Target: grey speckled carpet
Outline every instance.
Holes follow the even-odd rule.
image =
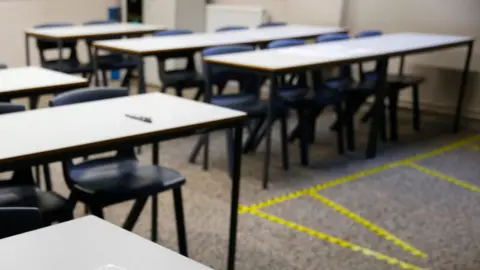
[[[365,160],[363,156],[365,127],[359,124],[359,149],[340,158],[335,152],[335,138],[326,128],[333,119],[327,114],[319,119],[316,142],[311,148],[311,164],[307,169],[299,166],[298,149],[296,144],[290,144],[291,169],[285,173],[280,167],[280,146],[274,142],[270,189],[262,190],[261,185],[263,145],[257,153],[243,156],[241,203],[246,206],[255,205],[239,217],[238,250],[236,264],[238,270],[265,269],[369,269],[480,269],[480,218],[479,197],[480,153],[474,139],[413,163],[421,166],[397,163],[388,168],[383,165],[437,149],[475,135],[467,131],[454,135],[450,131],[450,120],[437,117],[424,117],[422,131],[417,134],[411,132],[410,113],[401,113],[401,140],[395,143],[381,144],[377,159]],[[202,171],[200,164],[190,165],[186,159],[196,139],[192,137],[161,143],[160,160],[163,165],[179,170],[187,177],[184,195],[188,241],[191,258],[215,269],[225,269],[229,210],[230,182],[226,173],[225,140],[222,132],[212,135],[211,167],[209,171]],[[160,244],[176,251],[176,237],[171,193],[166,192],[159,197],[159,224]],[[106,209],[106,220],[121,225],[131,204],[127,203]],[[150,206],[148,204],[134,230],[137,234],[149,238]],[[53,164],[54,189],[64,195],[68,194],[59,165]],[[303,189],[303,193],[282,197],[274,203],[270,201],[258,208],[258,203]],[[150,161],[150,148],[145,146],[141,159],[145,162]],[[424,168],[435,170],[436,175],[426,174]],[[83,215],[83,207],[78,207],[76,215]],[[278,140],[277,131],[273,142]],[[41,101],[46,104],[47,96]],[[291,129],[295,122],[292,118]]]

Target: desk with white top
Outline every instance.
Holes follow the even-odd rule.
[[[39,28],[32,28],[25,30],[25,39],[26,59],[27,65],[30,65],[29,40],[30,37],[39,38],[46,40],[49,40],[57,42],[59,50],[59,59],[63,59],[62,52],[63,42],[67,40],[72,40],[90,38],[94,37],[99,38],[120,35],[128,36],[131,35],[141,35],[153,33],[159,31],[164,30],[165,26],[159,26],[131,23],[113,23],[111,24],[87,25],[78,25],[61,27]]]
[[[0,253],[3,257],[0,261],[0,269],[17,270],[33,269],[38,270],[156,270],[212,270],[212,269],[161,246],[98,218],[93,216],[88,216],[0,240]]]
[[[32,166],[98,153],[133,147],[145,144],[155,144],[160,141],[193,135],[206,130],[214,130],[228,128],[234,129],[234,139],[229,248],[229,264],[233,264],[235,255],[238,206],[239,202],[242,131],[243,122],[246,117],[245,113],[204,103],[160,93],[151,93],[79,104],[0,115],[0,128],[9,132],[2,132],[0,143],[0,171],[14,171],[12,181],[33,184],[33,177],[29,168]],[[127,114],[150,117],[152,122],[148,123],[126,117]],[[36,131],[33,137],[32,130]]]
[[[88,80],[84,78],[59,72],[43,68],[30,66],[31,67],[25,67],[2,69],[0,71],[0,100],[9,100],[13,98],[28,97],[32,97],[30,106],[30,110],[36,108],[36,99],[43,94],[57,94],[69,90],[88,86]]]
[[[145,83],[144,68],[142,62],[143,57],[159,54],[163,54],[177,51],[198,51],[208,47],[225,45],[242,44],[263,44],[270,41],[282,39],[301,38],[303,39],[316,37],[320,35],[332,33],[344,32],[347,30],[337,27],[304,26],[302,25],[288,25],[284,26],[262,28],[236,31],[232,31],[212,33],[201,33],[188,35],[184,35],[161,37],[150,37],[115,40],[98,41],[93,43],[95,50],[95,55],[97,55],[97,49],[119,52],[136,56],[139,60],[139,93],[145,93]],[[96,84],[98,84],[98,79],[96,78]]]
[[[274,100],[276,93],[276,80],[272,79],[279,74],[294,71],[303,71],[326,66],[361,62],[371,60],[376,60],[383,74],[379,74],[377,85],[375,108],[375,114],[369,136],[369,141],[366,154],[368,158],[374,157],[376,153],[379,118],[380,113],[383,109],[383,100],[385,95],[383,91],[388,63],[390,57],[400,56],[462,46],[466,46],[468,50],[460,86],[455,114],[455,118],[453,127],[454,131],[458,131],[462,109],[462,105],[467,82],[474,39],[470,37],[415,33],[398,33],[374,37],[292,47],[249,52],[211,56],[204,59],[206,62],[217,65],[222,65],[251,70],[269,76],[271,79],[270,100]],[[267,134],[267,142],[266,165],[264,178],[268,180],[268,168],[271,139],[270,128]],[[306,155],[307,147],[303,144],[302,149],[302,157]]]

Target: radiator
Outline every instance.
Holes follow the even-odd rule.
[[[206,31],[211,32],[220,27],[226,26],[237,25],[251,27],[256,27],[260,24],[268,21],[267,11],[263,7],[255,6],[233,5],[208,4],[206,8]]]

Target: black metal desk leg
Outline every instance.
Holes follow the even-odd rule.
[[[274,103],[276,98],[277,86],[277,77],[275,73],[271,73],[269,76],[270,82],[270,89],[268,105],[269,109],[268,108],[268,113],[266,125],[266,142],[265,140],[266,147],[264,159],[263,183],[263,188],[266,189],[268,188],[269,174],[270,161],[271,149],[271,131],[274,119],[275,119]]]
[[[229,239],[229,245],[228,250],[229,250],[227,262],[227,270],[234,270],[235,266],[236,240],[237,229],[238,223],[238,210],[240,191],[241,167],[242,141],[242,131],[243,123],[239,122],[235,127],[234,135],[233,158],[232,182],[231,201],[231,205]]]
[[[100,83],[99,82],[99,78],[97,72],[98,74],[98,62],[97,64],[98,51],[97,47],[94,46],[93,49],[92,66],[93,71],[92,75],[94,79],[94,85],[98,87]]]
[[[26,61],[26,65],[29,66],[30,66],[31,61],[30,60],[30,53],[29,34],[25,34],[25,45]]]
[[[378,139],[379,128],[381,127],[381,123],[384,119],[384,101],[386,89],[385,87],[386,77],[388,65],[388,58],[384,58],[377,61],[376,71],[378,75],[375,87],[375,98],[373,112],[373,118],[371,122],[367,147],[366,154],[366,158],[373,158],[376,156]]]
[[[468,83],[468,79],[472,52],[473,48],[473,41],[469,43],[468,42],[468,47],[467,54],[461,80],[459,95],[458,96],[456,108],[454,121],[453,128],[453,132],[456,132],[455,133],[459,131],[460,123],[462,112],[463,99],[464,99],[466,88]]]
[[[137,56],[138,65],[137,63],[138,69],[138,92],[139,94],[143,94],[146,93],[145,75],[144,72],[144,63],[142,54]]]
[[[151,220],[151,239],[153,242],[157,242],[158,238],[158,196],[159,195],[155,194],[151,196],[151,202],[152,206],[151,211],[152,211]],[[157,165],[159,164],[159,142],[158,144],[157,142],[153,144],[152,149],[152,164]]]

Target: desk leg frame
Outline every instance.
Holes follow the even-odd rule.
[[[229,243],[227,265],[228,270],[235,270],[235,259],[237,234],[238,220],[238,211],[240,191],[241,167],[242,144],[243,122],[239,121],[235,127],[234,132],[233,162],[232,163],[232,182],[231,201],[230,220],[229,239]]]
[[[468,83],[468,78],[470,71],[470,65],[473,48],[474,43],[472,42],[468,43],[467,48],[467,55],[465,61],[462,77],[460,84],[460,89],[458,97],[457,102],[454,121],[453,126],[453,132],[456,133],[459,131],[463,105],[465,93]]]

